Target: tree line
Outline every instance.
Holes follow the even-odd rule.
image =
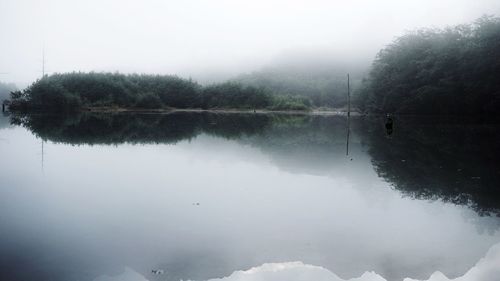
[[[96,107],[116,107],[149,109],[178,108],[182,109],[193,108],[207,109],[222,108],[248,109],[305,110],[309,108],[303,101],[293,98],[286,99],[272,97],[266,89],[244,85],[234,82],[228,82],[206,86],[202,86],[190,79],[184,79],[176,76],[162,75],[142,75],[134,74],[128,75],[116,73],[90,73],[72,72],[74,73],[55,74],[41,78],[24,90],[12,92],[10,108],[16,110],[73,111],[83,108]]]
[[[347,93],[346,64],[341,62],[334,61],[328,62],[326,66],[319,61],[313,58],[307,64],[303,62],[296,64],[270,67],[247,74],[240,75],[232,80],[247,86],[261,87],[269,91],[274,97],[287,99],[292,98],[299,99],[309,106],[316,108],[341,108],[347,105]],[[362,67],[357,67],[350,70],[354,77],[362,77]],[[352,84],[359,84],[360,81],[351,81]],[[314,63],[314,66],[309,65]]]
[[[56,74],[43,77],[24,90],[11,92],[11,108],[28,110],[69,111],[87,107],[119,107],[152,109],[167,108],[189,108],[212,109],[221,108],[287,110],[307,110],[311,108],[340,108],[345,106],[347,101],[345,70],[346,66],[341,63],[325,65],[312,62],[313,66],[279,66],[239,76],[227,82],[203,86],[191,80],[172,76],[107,73],[74,73]],[[500,17],[484,16],[474,22],[441,29],[436,28],[415,30],[397,38],[377,54],[367,75],[362,81],[354,80],[353,107],[364,113],[433,114],[450,115],[464,114],[473,115],[493,115],[500,111]],[[360,67],[352,77],[363,77]]]
[[[357,96],[357,104],[362,111],[378,113],[429,114],[466,114],[473,115],[498,114],[500,106],[500,17],[483,16],[471,24],[466,24],[440,29],[421,29],[410,32],[396,39],[389,45],[378,53],[368,76],[364,80]]]

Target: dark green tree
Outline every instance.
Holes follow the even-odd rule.
[[[358,91],[357,103],[362,110],[369,112],[393,112],[411,114],[498,114],[500,107],[500,81],[498,77],[500,73],[500,18],[485,16],[468,25],[460,25],[443,29],[422,29],[410,32],[398,38],[391,44],[379,52],[373,64],[369,75],[363,82],[363,87]]]

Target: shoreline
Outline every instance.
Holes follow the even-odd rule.
[[[199,113],[203,112],[231,114],[251,113],[256,114],[279,114],[302,115],[347,115],[346,111],[332,109],[330,110],[320,110],[316,109],[308,110],[281,110],[253,109],[233,109],[229,108],[209,109],[202,109],[198,108],[186,109],[171,108],[153,109],[130,108],[112,107],[87,107],[80,110],[82,112],[107,113],[160,113],[164,114],[180,112],[188,112]],[[362,115],[357,111],[355,112],[351,112],[351,115]]]

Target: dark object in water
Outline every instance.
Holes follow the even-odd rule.
[[[389,115],[388,114],[386,119],[385,126],[387,135],[391,135],[393,132],[393,125],[394,121],[392,117]]]
[[[151,274],[159,275],[164,274],[164,270],[162,269],[154,269],[150,271],[153,273]]]
[[[11,105],[11,101],[9,100],[3,100],[2,103],[2,112],[9,111]]]

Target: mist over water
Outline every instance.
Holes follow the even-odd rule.
[[[350,1],[328,0],[143,0],[66,1],[60,0],[1,0],[0,5],[0,98],[2,105],[0,129],[0,280],[45,281],[186,280],[207,281],[498,281],[500,274],[500,122],[497,116],[500,109],[500,0],[354,0]]]
[[[494,144],[498,142],[497,123],[483,124],[478,121],[444,120],[427,127],[425,121],[398,120],[393,134],[387,137],[382,121],[357,117],[351,119],[348,156],[345,116],[333,116],[247,114],[176,113],[172,114],[107,114],[10,116],[12,124],[0,130],[2,159],[17,159],[2,166],[1,227],[0,279],[45,280],[93,280],[101,276],[116,276],[120,277],[125,266],[149,280],[204,280],[231,276],[233,272],[271,263],[299,262],[319,267],[343,279],[358,277],[370,270],[389,280],[401,280],[407,277],[426,280],[437,270],[454,279],[467,273],[500,239],[498,211],[500,207],[491,185],[498,181],[498,167],[490,164],[477,147],[488,146],[491,154],[498,155]],[[468,124],[474,124],[474,131],[479,138],[464,139],[462,144],[440,146],[458,135],[468,133]],[[411,155],[416,142],[420,142],[418,154],[435,156],[421,158]],[[456,171],[461,168],[460,185],[448,174]],[[429,176],[409,177],[415,170]],[[151,269],[163,269],[165,274],[153,275]],[[461,167],[440,165],[453,160]],[[484,174],[476,174],[479,166]],[[295,270],[302,271],[300,263]]]

